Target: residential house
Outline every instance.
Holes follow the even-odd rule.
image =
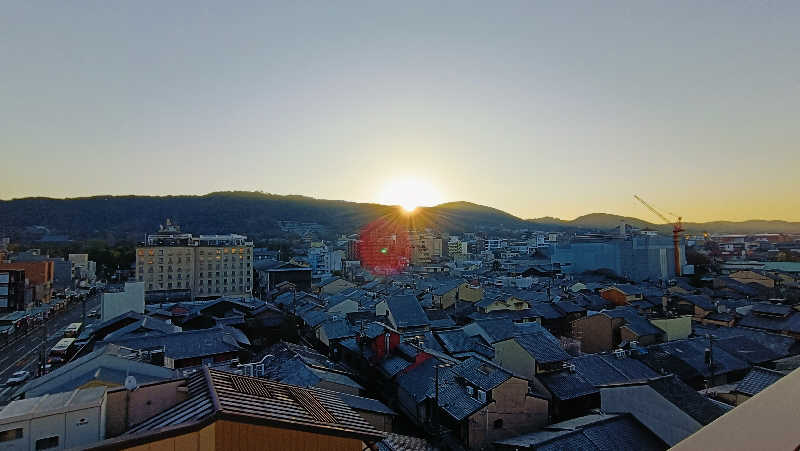
[[[741,270],[733,272],[728,275],[729,278],[734,280],[743,284],[756,283],[770,289],[775,288],[776,284],[776,277],[768,275],[767,273],[750,270]]]
[[[386,301],[386,316],[391,326],[403,335],[420,335],[430,329],[430,321],[416,297],[412,295],[397,295],[389,297]]]
[[[773,304],[767,302],[763,302],[752,305],[749,315],[742,317],[737,325],[741,327],[754,329],[791,336],[796,339],[800,338],[800,312],[795,311],[790,305]]]
[[[335,295],[347,289],[356,287],[356,284],[340,277],[332,277],[322,281],[315,287],[314,291],[321,295]]]
[[[599,295],[613,304],[617,306],[623,306],[627,305],[631,302],[643,299],[643,295],[641,290],[632,285],[622,284],[619,284],[597,290]]]
[[[735,389],[731,393],[726,400],[737,406],[754,396],[778,381],[787,374],[783,372],[760,367],[753,367],[743,379],[737,384]]]
[[[517,376],[530,381],[534,380],[535,376],[544,373],[561,370],[565,361],[570,360],[570,355],[563,350],[558,339],[537,323],[527,323],[512,326],[512,336],[493,343],[495,354],[494,361]]]
[[[345,403],[333,392],[312,388],[306,388],[204,368],[187,379],[186,386],[176,388],[187,394],[184,400],[127,430],[124,434],[95,444],[87,449],[96,450],[133,448],[138,449],[223,450],[233,449],[246,450],[261,450],[267,443],[279,444],[282,450],[347,450],[358,451],[374,446],[384,438],[384,434],[376,429]]]
[[[722,385],[741,378],[746,374],[750,367],[747,362],[731,354],[719,346],[712,346],[707,338],[693,338],[685,340],[678,340],[649,346],[647,352],[637,357],[655,371],[663,374],[672,373],[676,375],[689,385],[698,390],[706,386],[713,386]]]
[[[617,347],[624,341],[630,342],[636,341],[643,346],[662,341],[665,332],[653,325],[645,318],[641,316],[631,308],[616,308],[611,310],[605,310],[574,321],[572,325],[572,337],[581,341],[581,348],[583,352],[590,353],[609,351]]]
[[[630,414],[667,444],[673,446],[721,416],[729,410],[720,403],[711,400],[701,395],[674,375],[670,375],[637,382],[610,385],[601,389],[601,410],[608,413]]]
[[[451,366],[446,366],[445,362],[432,358],[405,372],[397,378],[399,407],[418,425],[436,428],[430,424],[442,426],[453,432],[462,444],[470,449],[480,449],[496,440],[539,428],[547,422],[547,401],[530,393],[527,382],[514,376],[489,361],[472,358]]]
[[[502,451],[559,450],[619,450],[662,451],[667,449],[668,445],[630,415],[594,414],[577,418],[546,426],[538,431],[495,442],[495,450]]]
[[[608,354],[586,354],[570,359],[567,363],[570,367],[574,367],[575,372],[597,388],[607,385],[633,382],[645,380],[659,376],[659,374],[640,361],[631,357],[625,352],[617,352]]]

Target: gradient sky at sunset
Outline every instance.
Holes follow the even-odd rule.
[[[61,197],[101,194],[194,194],[237,189],[360,201],[387,201],[386,186],[407,186],[407,180],[422,180],[437,192],[420,203],[462,200],[493,206],[525,218],[549,215],[567,218],[598,211],[656,219],[631,197],[634,193],[691,221],[758,218],[800,220],[800,2],[719,1],[715,2],[368,2],[30,2],[5,2],[0,18],[0,199],[37,195]]]

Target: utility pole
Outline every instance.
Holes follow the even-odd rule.
[[[439,371],[440,365],[437,364],[434,366],[435,370],[435,404],[434,409],[432,413],[432,419],[435,419],[432,422],[434,426],[436,431],[438,431],[438,420],[439,398]]]

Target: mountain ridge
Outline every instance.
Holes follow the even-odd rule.
[[[671,225],[653,223],[637,218],[604,213],[591,213],[569,220],[550,217],[524,219],[498,209],[466,201],[449,202],[430,207],[419,207],[410,215],[397,206],[315,198],[301,195],[282,195],[253,191],[219,191],[200,195],[139,196],[135,195],[101,195],[60,199],[40,196],[0,201],[0,236],[26,237],[30,228],[43,225],[51,233],[67,234],[74,239],[100,238],[105,239],[136,239],[153,230],[169,216],[189,230],[198,233],[242,233],[258,238],[280,232],[278,221],[285,220],[320,223],[333,232],[352,232],[379,218],[387,218],[401,225],[417,228],[430,227],[453,233],[495,228],[553,230],[606,230],[616,227],[622,221],[637,227],[654,229],[664,233],[670,233]],[[800,233],[800,222],[777,220],[752,220],[748,221],[717,221],[683,224],[689,232],[753,233],[757,232]]]

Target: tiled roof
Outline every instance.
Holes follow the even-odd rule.
[[[646,363],[655,370],[659,370],[653,366],[659,364],[655,362],[661,353],[678,360],[693,370],[695,374],[710,378],[711,372],[705,361],[705,350],[708,346],[708,340],[704,338],[694,338],[685,340],[678,340],[660,344],[652,345],[648,348],[650,352],[644,357]],[[732,355],[718,346],[714,346],[712,353],[714,368],[714,373],[718,375],[748,369],[749,365],[744,361]],[[693,376],[680,371],[680,369],[672,368],[670,363],[665,368],[684,378]]]
[[[461,279],[457,279],[451,280],[441,282],[432,290],[432,294],[436,295],[441,296],[459,287],[464,281]]]
[[[678,299],[688,302],[695,306],[707,311],[711,311],[715,310],[714,304],[710,297],[704,295],[700,295],[680,294],[682,295],[677,295]]]
[[[752,305],[752,312],[755,313],[767,314],[772,315],[783,316],[787,315],[793,311],[792,306],[788,305],[784,305],[774,304],[767,302],[763,302]]]
[[[714,340],[714,346],[718,346],[735,356],[752,364],[760,364],[781,358],[782,356],[754,341],[743,336],[732,337],[717,339]]]
[[[792,354],[792,348],[795,344],[795,339],[791,337],[775,334],[757,330],[738,327],[723,327],[695,324],[693,327],[695,336],[704,336],[707,334],[711,334],[718,338],[725,338],[739,336],[743,336],[769,349],[782,358]]]
[[[411,363],[399,356],[390,356],[380,362],[379,366],[382,371],[389,377],[393,377],[408,367]]]
[[[575,298],[575,302],[579,305],[584,306],[587,310],[598,311],[612,307],[612,304],[607,300],[598,295],[594,294],[586,294],[582,293]]]
[[[443,366],[439,371],[439,407],[456,421],[461,421],[484,406],[485,402],[479,401],[468,394],[465,387],[458,382],[456,373],[449,368]],[[429,358],[412,370],[398,377],[397,384],[413,397],[415,402],[419,403],[426,399],[435,399],[435,365],[442,363],[435,358]]]
[[[513,322],[508,319],[493,319],[489,320],[480,320],[473,322],[486,333],[487,337],[491,343],[494,343],[505,340],[514,336],[514,331]]]
[[[555,304],[548,302],[536,302],[530,304],[530,310],[535,312],[544,319],[552,320],[562,318],[564,317],[564,313],[555,308]]]
[[[189,399],[136,426],[129,435],[155,433],[166,427],[195,422],[216,413],[226,418],[240,418],[246,421],[258,420],[280,427],[305,430],[311,428],[315,433],[356,438],[371,442],[381,440],[384,436],[339,398],[335,392],[310,388],[303,388],[262,379],[236,375],[206,368],[189,379]]]
[[[736,391],[746,395],[753,396],[760,392],[777,381],[785,375],[781,372],[759,367],[754,367],[739,383],[736,388]]]
[[[329,340],[355,336],[356,334],[355,330],[350,325],[346,319],[342,318],[338,319],[335,319],[324,322],[321,327],[324,329],[325,335]]]
[[[576,366],[576,372],[591,384],[595,386],[628,382],[647,379],[659,376],[658,374],[646,365],[639,361],[631,358],[616,358],[615,356],[606,354],[587,354],[573,359],[568,362]]]
[[[336,395],[350,407],[357,410],[373,412],[386,415],[392,415],[396,417],[397,413],[380,401],[375,399],[357,396],[349,394],[337,392]]]
[[[477,387],[487,391],[491,390],[511,378],[511,374],[499,366],[494,363],[476,358],[471,357],[450,368],[453,372],[463,377],[469,382]]]
[[[537,362],[544,363],[549,363],[569,360],[570,356],[561,348],[560,343],[554,336],[544,329],[541,333],[530,333],[513,337],[518,344],[535,358]]]
[[[436,449],[427,441],[423,438],[414,437],[392,433],[389,433],[385,439],[377,443],[378,451],[432,451]]]
[[[186,400],[132,427],[126,434],[133,435],[156,431],[160,429],[201,420],[214,412],[214,407],[206,377],[204,371],[198,371],[187,379],[187,384],[188,391]]]
[[[554,373],[550,373],[537,376],[540,380],[555,397],[563,401],[577,398],[598,393],[597,389],[579,374],[564,370]]]
[[[471,337],[466,334],[462,328],[446,331],[436,332],[436,335],[442,343],[445,351],[451,354],[458,354],[471,352],[475,352],[490,358],[494,357],[494,350],[484,342],[480,336]]]
[[[639,336],[654,335],[663,335],[664,331],[655,326],[639,314],[633,309],[629,307],[620,307],[611,310],[607,310],[600,312],[611,318],[622,318],[626,321],[624,325]]]
[[[570,301],[559,301],[561,302],[553,303],[554,307],[565,315],[572,313],[582,313],[586,311],[586,308],[577,304],[577,303]]]
[[[716,403],[703,396],[683,382],[676,375],[672,375],[664,377],[652,379],[647,384],[671,403],[683,411],[696,420],[702,425],[708,424],[724,414],[728,411]]]
[[[738,323],[739,326],[777,332],[788,331],[794,333],[800,333],[800,313],[794,312],[783,318],[779,318],[757,315],[759,314],[752,314],[744,316]]]
[[[398,295],[387,298],[387,307],[395,323],[395,326],[399,328],[426,326],[430,325],[430,321],[425,313],[416,297],[409,295]]]
[[[626,450],[635,451],[662,451],[667,449],[667,445],[644,426],[629,415],[617,415],[595,414],[545,426],[539,431],[494,442],[506,449],[518,449],[558,451],[570,451],[574,450],[591,451]]]
[[[208,356],[241,350],[236,338],[226,328],[214,327],[215,328],[179,332],[155,336],[131,337],[124,337],[120,339],[111,339],[107,341],[130,349],[140,349],[145,350],[163,348],[165,356],[172,359],[183,359]]]

